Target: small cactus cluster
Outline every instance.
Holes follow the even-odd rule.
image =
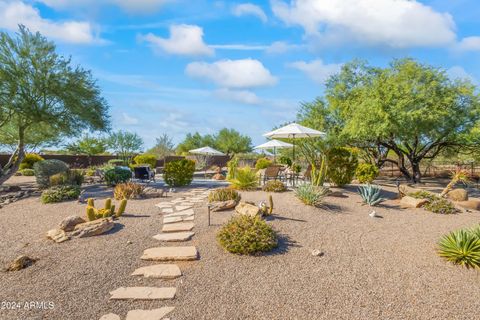
[[[100,209],[96,209],[94,205],[94,199],[90,198],[87,201],[86,213],[88,220],[91,221],[102,218],[113,217],[111,216],[119,217],[125,212],[127,201],[126,199],[121,200],[120,204],[117,211],[115,211],[115,205],[112,205],[112,201],[110,198],[106,199],[104,208]]]
[[[273,199],[272,195],[269,195],[268,202],[269,200],[269,206],[267,206],[265,201],[262,201],[259,205],[262,215],[267,216],[271,215],[273,212]]]

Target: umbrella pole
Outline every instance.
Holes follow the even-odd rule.
[[[291,135],[293,136],[293,165],[292,164],[293,168],[292,168],[293,170],[293,179],[292,183],[294,188],[295,186],[296,173],[295,170],[295,134]]]
[[[274,152],[274,164],[276,164],[276,147],[273,148]]]

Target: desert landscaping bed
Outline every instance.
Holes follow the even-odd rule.
[[[83,213],[84,205],[73,201],[41,206],[38,197],[24,199],[0,209],[0,261],[4,265],[22,253],[39,260],[34,265],[18,272],[1,273],[2,301],[36,301],[53,302],[54,308],[43,310],[0,310],[0,319],[97,319],[109,312],[123,315],[133,308],[147,309],[165,306],[175,306],[170,319],[469,319],[478,312],[480,291],[478,272],[457,267],[447,263],[436,255],[436,244],[441,236],[456,228],[472,226],[479,221],[480,212],[464,212],[453,215],[437,215],[422,209],[401,209],[392,187],[386,195],[391,198],[376,209],[380,218],[369,218],[369,207],[361,206],[361,200],[353,187],[346,191],[344,198],[327,197],[326,208],[321,209],[305,206],[290,192],[274,194],[275,214],[267,220],[280,235],[280,246],[264,256],[237,256],[223,251],[216,242],[215,235],[221,224],[231,216],[231,212],[212,212],[212,226],[207,227],[207,212],[205,203],[196,209],[195,237],[186,244],[197,246],[201,256],[198,261],[178,263],[184,276],[176,280],[148,279],[130,276],[135,268],[151,264],[138,259],[144,249],[161,245],[152,236],[158,233],[162,225],[159,208],[154,206],[160,199],[133,200],[116,228],[104,235],[57,244],[45,238],[45,231],[56,226],[61,219],[70,215]],[[169,301],[109,301],[109,292],[120,286],[177,286],[176,299]],[[243,200],[259,202],[268,196],[264,191],[242,192]],[[320,256],[311,255],[313,250],[320,250]],[[172,197],[183,195],[179,192]]]

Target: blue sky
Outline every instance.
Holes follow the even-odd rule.
[[[111,107],[113,128],[138,132],[144,139],[147,147],[151,146],[157,136],[166,133],[179,143],[188,132],[213,133],[224,127],[233,128],[252,137],[253,143],[263,143],[262,134],[275,126],[294,119],[300,103],[311,100],[322,94],[324,80],[352,58],[365,59],[376,65],[386,65],[392,58],[411,57],[444,68],[453,77],[467,77],[476,83],[480,76],[480,2],[473,0],[432,0],[428,1],[390,0],[285,0],[238,2],[232,1],[179,0],[0,0],[0,29],[12,32],[21,23],[55,41],[61,54],[71,55],[73,61],[92,71]]]

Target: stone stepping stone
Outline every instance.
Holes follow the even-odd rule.
[[[121,320],[120,316],[117,315],[112,313],[108,313],[110,314],[103,315],[100,319],[101,320]]]
[[[181,247],[159,247],[147,249],[144,252],[141,258],[142,260],[159,261],[169,261],[176,260],[174,261],[196,260],[198,257],[198,252],[195,246],[185,246]]]
[[[171,202],[175,204],[180,202],[184,202],[186,200],[183,198],[178,198],[171,201]]]
[[[196,233],[192,232],[179,232],[175,233],[163,233],[153,236],[154,239],[161,241],[169,242],[182,241],[187,241],[191,239],[194,235]]]
[[[189,209],[193,208],[192,207],[192,205],[189,206],[179,205],[174,208],[178,211],[183,211]]]
[[[184,206],[192,206],[195,204],[191,202],[182,202],[180,203],[179,204],[179,205]]]
[[[163,208],[162,211],[162,213],[168,213],[166,214],[171,213],[175,212],[174,211],[173,208]]]
[[[163,222],[165,224],[180,222],[183,222],[183,220],[182,216],[175,216],[171,217],[164,217]]]
[[[159,320],[163,319],[166,315],[174,310],[174,307],[163,307],[161,308],[149,310],[142,310],[138,309],[134,310],[131,310],[127,313],[126,320]]]
[[[193,209],[189,209],[185,210],[169,214],[164,215],[164,217],[184,216],[190,216],[194,215],[194,213]]]
[[[172,204],[171,203],[163,202],[161,203],[159,203],[155,205],[156,207],[161,208],[171,208],[172,206]]]
[[[180,222],[178,223],[164,224],[162,230],[162,232],[172,232],[187,231],[191,231],[194,227],[194,223],[188,222]]]
[[[147,278],[173,279],[180,277],[182,274],[180,268],[175,264],[159,264],[155,265],[147,266],[136,269],[132,274],[134,276],[143,276]]]
[[[176,292],[176,287],[122,287],[110,292],[111,296],[110,299],[113,300],[163,300],[174,299]]]

